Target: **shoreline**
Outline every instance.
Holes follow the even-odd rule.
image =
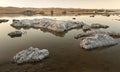
[[[111,14],[109,15],[114,14],[120,14],[120,9],[87,9],[73,8],[24,8],[10,7],[0,7],[0,14],[21,14],[30,16],[40,14],[38,15],[47,16],[77,16],[85,14],[89,14],[98,15],[100,14],[105,15]]]

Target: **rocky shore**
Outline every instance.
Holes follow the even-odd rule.
[[[80,46],[85,49],[91,49],[103,47],[108,46],[116,45],[117,43],[116,38],[120,37],[120,33],[112,32],[108,32],[100,30],[97,30],[93,31],[88,31],[85,33],[86,32],[82,33],[81,33],[74,37],[77,39],[80,38]]]
[[[35,19],[31,20],[27,19],[21,20],[13,20],[13,23],[10,25],[16,28],[20,27],[19,28],[29,27],[38,28],[42,28],[50,30],[57,32],[61,32],[68,31],[68,30],[76,28],[81,27],[84,25],[85,25],[85,23],[77,21],[68,21],[56,20],[45,18],[41,19]]]
[[[12,24],[10,25],[16,28],[18,27],[21,28],[27,27],[28,28],[32,28],[30,27],[35,28],[46,29],[56,32],[63,32],[73,29],[77,28],[81,28],[81,29],[86,32],[82,33],[81,33],[74,37],[78,39],[79,37],[80,39],[80,47],[87,49],[91,49],[105,46],[109,46],[117,44],[116,39],[115,41],[114,37],[119,37],[120,35],[119,33],[113,32],[108,32],[96,30],[93,29],[98,29],[102,28],[105,29],[110,27],[108,26],[103,24],[95,23],[94,23],[90,25],[88,25],[83,22],[76,21],[72,21],[56,20],[47,18],[44,18],[40,19],[31,19],[17,20],[13,20]]]

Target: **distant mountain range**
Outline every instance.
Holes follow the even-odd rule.
[[[29,15],[33,15],[38,14],[47,16],[48,15],[74,15],[89,14],[98,14],[113,13],[119,13],[120,11],[120,9],[87,9],[73,8],[25,8],[11,7],[0,7],[0,14],[20,14]]]

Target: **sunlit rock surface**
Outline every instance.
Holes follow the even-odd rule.
[[[114,45],[118,43],[117,42],[115,38],[120,37],[120,33],[112,32],[111,31],[109,32],[101,30],[93,30],[91,31],[83,32],[79,34],[76,36],[75,37],[76,39],[80,38],[80,47],[84,48],[85,49],[90,49],[97,48],[101,47]]]
[[[30,62],[33,62],[40,61],[49,56],[49,51],[46,49],[44,49],[40,50],[39,48],[35,48],[31,47],[25,50],[23,50],[18,53],[13,57],[13,61],[18,64]]]
[[[29,20],[31,19],[17,20],[13,20],[13,24],[12,22],[11,26],[16,27],[30,27],[41,28],[45,28],[53,31],[60,32],[66,31],[74,28],[82,27],[84,24],[83,22],[75,21],[68,21],[56,20],[45,18],[41,19],[37,19]]]
[[[117,44],[116,40],[110,36],[106,34],[96,34],[93,36],[83,38],[80,42],[80,46],[85,49],[91,49],[100,47],[109,46]]]

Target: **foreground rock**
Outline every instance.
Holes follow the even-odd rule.
[[[106,34],[96,34],[93,36],[83,38],[80,42],[80,46],[85,49],[91,49],[101,47],[107,46],[111,46],[117,44],[116,40],[114,39],[110,36]]]
[[[77,39],[80,38],[80,47],[84,48],[85,49],[90,49],[97,48],[101,47],[114,45],[117,44],[116,39],[114,39],[120,37],[120,33],[113,32],[109,32],[100,30],[95,30],[97,31],[88,31],[85,33],[86,32],[81,33],[74,37]]]
[[[4,22],[8,22],[10,20],[4,19],[0,19],[0,23]]]
[[[8,34],[8,35],[13,38],[14,37],[21,37],[22,36],[22,32],[20,31],[15,31]]]
[[[42,28],[48,29],[53,31],[60,32],[66,31],[74,28],[82,27],[84,24],[83,22],[73,21],[68,21],[56,20],[45,18],[41,19],[35,19],[31,20],[27,19],[21,20],[13,20],[13,24],[12,22],[11,26],[16,27],[29,27]]]
[[[47,49],[43,49],[41,50],[37,48],[29,47],[31,48],[29,48],[25,50],[21,51],[18,53],[13,57],[13,61],[18,64],[30,62],[33,62],[40,61],[49,56],[49,51]]]
[[[93,28],[108,28],[110,26],[99,24],[100,23],[95,23],[90,26]]]

